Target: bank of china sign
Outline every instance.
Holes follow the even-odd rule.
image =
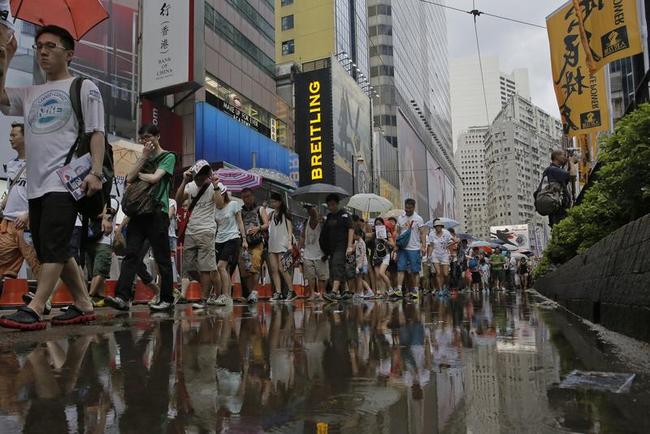
[[[145,0],[142,7],[142,76],[141,93],[147,93],[180,85],[190,81],[190,54],[192,50],[190,43],[190,35],[191,29],[190,22],[191,6],[192,2],[188,0]]]

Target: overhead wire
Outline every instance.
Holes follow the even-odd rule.
[[[429,4],[437,6],[454,11],[473,15],[475,16],[480,15],[484,15],[489,16],[493,18],[504,20],[516,23],[530,26],[542,29],[546,29],[546,27],[541,25],[513,18],[503,16],[483,11],[478,11],[475,7],[470,11],[450,6],[430,0],[419,0],[420,2]]]
[[[477,22],[477,18],[478,14],[473,14],[474,31],[475,35],[477,50],[481,79],[483,96],[486,114],[486,120],[488,126],[490,124],[490,120],[487,96],[485,82],[484,72],[482,63],[482,59],[478,34]],[[473,7],[476,12],[475,0],[473,0]]]

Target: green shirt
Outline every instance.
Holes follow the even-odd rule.
[[[496,271],[500,271],[504,270],[505,261],[505,257],[500,254],[495,254],[490,257],[491,265],[492,270]]]
[[[156,200],[161,203],[162,211],[167,214],[169,211],[169,195],[171,187],[171,182],[175,167],[176,157],[174,153],[168,151],[167,155],[163,156],[158,163],[158,169],[162,169],[166,172],[158,183],[154,195]]]

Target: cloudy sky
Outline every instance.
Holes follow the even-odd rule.
[[[482,56],[495,55],[499,57],[500,65],[503,72],[509,72],[515,68],[529,68],[531,94],[533,102],[558,118],[559,114],[552,86],[548,40],[546,30],[481,15],[477,20]],[[563,4],[566,0],[476,0],[476,8],[482,11],[534,23],[540,25],[545,25],[545,17]],[[450,58],[476,56],[476,44],[473,29],[473,19],[471,15],[447,9],[449,45],[449,54]],[[447,5],[466,10],[472,10],[472,0],[446,0]]]

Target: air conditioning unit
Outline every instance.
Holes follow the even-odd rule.
[[[275,69],[276,73],[276,78],[283,78],[288,77],[294,74],[301,72],[301,65],[297,63],[293,62],[289,62],[281,64],[277,64]]]

